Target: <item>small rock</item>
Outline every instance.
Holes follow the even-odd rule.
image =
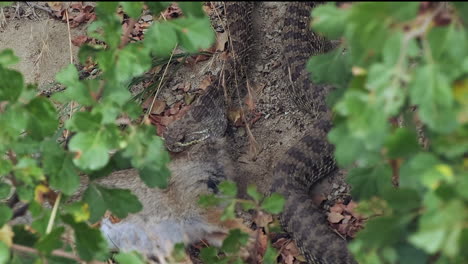
[[[184,97],[184,95],[183,94],[179,94],[175,96],[177,102],[178,101],[179,101],[183,99]]]
[[[142,20],[146,22],[151,21],[153,20],[153,16],[151,15],[145,15],[141,17]]]
[[[237,132],[238,136],[243,137],[244,136],[246,131],[245,132],[245,128],[241,127],[237,130]]]
[[[334,183],[333,182],[332,188],[334,189],[336,189],[340,186],[338,184]]]

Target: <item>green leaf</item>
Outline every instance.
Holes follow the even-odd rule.
[[[76,68],[73,64],[69,64],[68,66],[59,72],[56,76],[56,81],[67,87],[64,91],[53,94],[51,98],[58,101],[63,102],[75,101],[85,106],[90,106],[94,104],[94,100],[86,86],[81,82],[79,80],[78,72]]]
[[[347,121],[348,130],[352,135],[354,139],[360,139],[366,148],[367,149],[377,151],[383,145],[385,138],[389,132],[389,124],[387,120],[388,117],[381,110],[381,106],[373,97],[373,96],[363,92],[351,90],[348,90],[342,99],[335,106],[336,111],[342,115],[347,117]]]
[[[145,2],[141,2],[133,1],[129,2],[123,1],[124,2],[120,2],[124,11],[132,18],[137,19],[139,18],[143,8],[143,3]]]
[[[5,49],[1,51],[0,52],[0,65],[5,67],[8,66],[16,64],[19,62],[19,58],[18,57],[14,55],[14,51],[11,49]]]
[[[5,175],[9,173],[12,170],[13,166],[11,162],[12,161],[0,159],[0,178]]]
[[[241,246],[246,245],[247,241],[248,243],[249,235],[245,233],[238,229],[233,229],[235,230],[230,230],[228,235],[223,242],[222,246],[222,250],[227,253],[235,253],[239,252]]]
[[[14,235],[13,239],[13,243],[22,245],[30,247],[33,247],[34,245],[38,240],[39,234],[37,233],[32,234],[32,230],[27,228],[26,225],[20,224],[19,225],[15,225],[12,227]]]
[[[378,105],[385,115],[389,117],[397,114],[403,105],[406,99],[406,94],[402,88],[400,83],[400,79],[403,78],[401,73],[395,72],[395,70],[387,65],[381,64],[376,63],[371,66],[369,70],[366,88],[371,91],[371,93],[375,92],[375,104]]]
[[[426,211],[420,219],[419,222],[419,230],[408,238],[410,242],[417,247],[423,249],[427,252],[432,254],[438,252],[436,251],[441,250],[448,256],[453,257],[458,254],[460,244],[458,242],[463,228],[463,224],[466,220],[468,216],[463,203],[458,200],[453,200],[441,206],[438,206]]]
[[[9,263],[10,257],[10,250],[6,244],[1,241],[0,242],[0,264],[5,264]]]
[[[460,175],[459,176],[460,181],[458,183],[456,187],[458,194],[466,200],[468,200],[468,192],[466,192],[466,191],[468,187],[468,173],[465,172]]]
[[[216,206],[220,204],[221,200],[218,198],[213,194],[208,194],[206,195],[201,195],[199,199],[198,204],[202,207],[211,207]]]
[[[231,219],[235,219],[235,206],[236,204],[234,200],[232,201],[231,201],[229,205],[228,205],[224,208],[223,213],[220,219],[222,221],[230,220]]]
[[[7,6],[9,6],[13,4],[15,2],[0,2],[0,7]],[[1,261],[0,263],[2,263]]]
[[[93,259],[103,260],[106,259],[108,253],[107,252],[108,249],[106,240],[102,237],[101,232],[97,229],[91,228],[85,223],[78,223],[74,222],[72,216],[66,215],[62,217],[63,221],[69,225],[74,229],[75,238],[75,242],[76,248],[81,259],[86,261],[90,261]]]
[[[192,53],[196,52],[200,49],[206,49],[211,46],[215,39],[215,35],[211,25],[210,21],[207,17],[201,18],[189,17],[172,20],[169,22],[177,29],[177,33],[179,42],[183,48]]]
[[[314,30],[319,32],[325,36],[330,39],[337,39],[343,36],[346,26],[346,22],[348,18],[348,10],[344,9],[339,9],[335,4],[331,3],[326,4],[317,6],[312,11],[311,15],[313,18],[312,22],[312,26]]]
[[[343,88],[349,82],[352,77],[348,61],[348,54],[343,54],[342,49],[339,47],[327,53],[313,56],[310,58],[307,64],[307,70],[312,73],[312,79],[314,83],[331,84],[338,88]]]
[[[0,200],[7,198],[8,198],[11,193],[11,186],[9,184],[2,182],[0,182]]]
[[[2,128],[0,131],[0,150],[6,151],[7,146],[10,146],[11,143],[17,141],[17,138],[19,138],[21,133],[23,133],[26,128],[28,124],[29,119],[29,115],[25,108],[21,105],[16,104],[14,105],[8,105],[4,111],[0,116],[0,125]],[[4,168],[0,167],[0,171],[2,171],[8,167]],[[23,142],[25,140],[23,136]]]
[[[151,58],[148,53],[149,53],[149,49],[141,45],[141,43],[130,43],[120,50],[118,59],[116,64],[114,67],[116,80],[119,82],[126,82],[132,78],[142,74],[149,70],[151,66]]]
[[[235,197],[237,194],[237,186],[235,182],[229,181],[224,181],[219,184],[219,191],[223,194],[229,197]]]
[[[387,154],[389,158],[407,157],[412,155],[416,153],[420,148],[419,144],[417,140],[417,134],[413,131],[411,131],[406,128],[397,128],[388,138],[385,146],[388,150]]]
[[[468,19],[463,15],[468,13],[468,4],[465,2],[452,2],[451,5],[452,3],[455,7],[457,11],[458,15],[458,17],[462,19],[466,23],[468,23]]]
[[[37,97],[30,102],[26,107],[30,115],[28,127],[29,133],[32,138],[39,140],[43,139],[45,137],[53,135],[58,125],[57,112],[54,106],[50,101],[45,98]]]
[[[110,157],[108,152],[117,147],[119,140],[119,133],[115,125],[107,125],[109,126],[102,127],[97,131],[80,132],[73,136],[69,144],[69,150],[77,153],[73,160],[75,165],[82,169],[97,170],[104,167],[108,162]]]
[[[388,188],[392,188],[392,171],[390,167],[386,164],[381,164],[371,168],[354,168],[350,170],[347,177],[347,181],[352,187],[352,196],[356,199],[369,199],[375,196],[380,196]]]
[[[262,195],[258,192],[256,186],[254,185],[249,185],[247,188],[247,194],[253,198],[254,200],[258,202],[259,201],[262,199]]]
[[[400,186],[403,187],[413,188],[417,190],[422,191],[428,188],[434,188],[438,185],[441,180],[447,179],[447,176],[444,176],[441,172],[437,170],[437,165],[442,164],[434,155],[430,153],[425,153],[423,152],[418,154],[403,164],[400,169]]]
[[[63,227],[57,227],[50,233],[40,238],[35,244],[35,248],[39,250],[42,253],[47,255],[51,253],[54,250],[62,247],[63,245],[63,241],[62,243],[61,237],[66,228]]]
[[[410,98],[412,103],[419,106],[418,112],[421,119],[431,129],[440,133],[447,133],[453,131],[457,125],[455,117],[454,104],[452,90],[448,79],[441,71],[438,65],[434,64],[427,64],[417,69],[415,75],[414,79],[410,84]]]
[[[114,259],[120,264],[143,264],[145,263],[140,256],[136,252],[124,253],[123,252],[114,256]]]
[[[283,196],[277,193],[272,193],[271,196],[265,198],[261,205],[261,208],[266,211],[272,214],[278,214],[282,212],[285,204],[285,200]]]
[[[172,2],[153,2],[149,1],[151,2],[145,2],[145,3],[150,9],[153,14],[154,15],[158,15],[168,7],[171,3]]]
[[[428,263],[428,255],[422,250],[421,250],[406,242],[404,243],[400,243],[396,248],[400,262],[401,263]]]
[[[370,153],[366,150],[363,142],[353,137],[347,126],[345,122],[338,124],[329,132],[328,137],[331,143],[335,144],[335,150],[334,155],[337,161],[340,166],[348,166],[352,164],[356,159],[359,159],[360,164],[363,164],[362,166],[366,166],[364,164],[371,164],[376,162],[371,161],[377,159],[377,157],[374,153]],[[357,156],[356,153],[361,153],[361,155]]]
[[[122,151],[118,151],[113,155],[112,156],[109,163],[103,168],[99,170],[90,172],[88,175],[91,180],[97,179],[108,175],[115,171],[119,170],[123,170],[132,168],[130,160],[127,158],[122,156]]]
[[[0,101],[6,101],[15,102],[19,97],[24,87],[24,83],[22,74],[14,70],[5,69],[0,67],[0,80],[2,80],[0,83]]]
[[[202,2],[182,2],[178,3],[178,5],[182,10],[184,15],[188,17],[192,16],[195,17],[202,18],[206,17],[206,16],[202,8],[203,4]]]
[[[172,52],[176,46],[178,41],[176,32],[174,27],[168,22],[155,22],[148,30],[145,35],[144,44],[149,47],[155,56],[163,58],[165,57],[169,57]]]
[[[9,207],[4,204],[0,204],[0,227],[1,227],[10,220],[13,215],[12,211]]]
[[[99,130],[100,126],[101,126],[102,116],[100,113],[82,112],[77,112],[68,120],[66,124],[66,128],[73,131],[80,132],[94,131]]]
[[[76,191],[80,184],[80,180],[75,167],[73,164],[72,157],[67,153],[53,140],[50,140],[43,143],[42,149],[43,153],[43,161],[44,171],[49,178],[49,183],[52,188],[62,191],[64,194],[71,195]]]
[[[31,158],[27,157],[22,157],[15,166],[14,171],[16,178],[29,185],[31,185],[36,182],[45,179],[43,172],[41,168],[37,166],[37,161]]]
[[[187,257],[187,255],[185,251],[185,247],[183,243],[176,243],[174,246],[174,248],[172,254],[171,254],[175,261],[178,262],[183,262]]]
[[[75,222],[82,222],[87,221],[90,217],[89,205],[86,203],[81,201],[79,202],[75,202],[66,206],[64,212],[72,216]]]
[[[265,253],[263,257],[263,262],[261,263],[270,264],[276,264],[277,262],[276,258],[277,260],[278,253],[276,249],[272,247],[270,241],[268,241],[267,248]]]
[[[428,33],[428,37],[427,37],[433,58],[434,60],[439,61],[448,61],[455,66],[460,66],[464,59],[468,54],[466,48],[468,44],[468,41],[465,30],[457,30],[456,26],[452,24],[445,27],[436,27],[432,29]],[[450,70],[453,72],[457,71],[457,69]]]
[[[404,213],[410,212],[422,206],[421,202],[422,202],[421,198],[416,190],[407,188],[401,188],[397,189],[389,188],[383,193],[383,196],[386,200],[391,208],[403,214]]]
[[[435,152],[446,157],[446,158],[453,159],[458,158],[464,155],[464,154],[468,148],[468,125],[461,126],[451,133],[442,135],[435,135],[431,143],[431,147],[433,148]]]
[[[34,197],[34,189],[30,186],[23,185],[21,186],[17,186],[16,189],[17,192],[20,200],[26,202],[30,202]]]
[[[97,188],[98,187],[94,184],[90,184],[86,190],[83,195],[83,201],[87,203],[89,205],[90,217],[89,222],[94,223],[101,220],[101,218],[104,214],[106,211],[108,207],[106,203],[103,199],[102,196]]]
[[[204,264],[205,263],[220,263],[220,261],[218,257],[218,250],[214,247],[205,247],[200,250],[200,257]],[[222,261],[221,263],[223,263]]]
[[[125,218],[129,213],[135,213],[139,212],[142,208],[142,204],[139,202],[138,197],[132,194],[130,190],[120,189],[110,189],[100,186],[96,186],[96,189],[109,210],[116,216],[121,219]]]
[[[408,220],[403,219],[396,216],[380,216],[382,217],[371,218],[366,224],[366,228],[362,230],[358,233],[357,238],[362,241],[367,245],[372,248],[382,248],[386,246],[390,246],[398,243],[405,233]]]
[[[151,188],[156,187],[163,189],[167,188],[169,179],[170,173],[169,169],[165,166],[157,166],[157,163],[156,166],[150,166],[146,167],[146,166],[140,169],[138,169],[139,175],[140,177],[147,186]]]
[[[154,127],[145,126],[137,128],[131,132],[128,138],[128,145],[122,153],[123,157],[126,157],[130,159],[133,166],[139,170],[140,178],[150,187],[157,187],[164,188],[167,186],[167,182],[170,175],[170,172],[167,167],[169,160],[169,155],[165,149],[164,144],[161,138],[155,136]]]

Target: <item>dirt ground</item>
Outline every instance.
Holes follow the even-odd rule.
[[[256,156],[251,150],[252,144],[245,127],[231,127],[229,132],[233,136],[235,143],[231,150],[237,159],[238,166],[246,171],[245,175],[239,175],[245,184],[256,183],[261,191],[266,191],[270,182],[270,176],[274,166],[284,152],[306,134],[311,121],[309,117],[298,110],[285,94],[286,85],[281,63],[281,19],[284,14],[284,6],[279,2],[260,2],[253,11],[254,24],[253,29],[254,37],[250,60],[251,64],[249,82],[254,94],[256,109],[261,115],[258,121],[250,128],[256,143]],[[11,48],[20,59],[20,63],[13,67],[23,73],[27,82],[36,82],[41,90],[55,81],[55,74],[70,63],[70,49],[76,63],[78,47],[70,45],[67,26],[65,22],[52,18],[45,11],[20,3],[19,11],[9,8],[4,8],[0,33],[0,49]],[[196,64],[192,67],[184,67],[176,73],[174,77],[167,81],[159,99],[165,100],[169,106],[182,97],[172,88],[190,81],[191,87],[197,87],[207,73],[216,74],[220,67],[219,56],[214,55],[210,60]],[[346,193],[347,189],[341,177],[335,177],[317,185],[314,192],[335,196],[341,193]],[[77,36],[86,34],[87,23],[70,30],[71,39]],[[222,31],[222,23],[215,21],[214,28],[218,31]],[[217,15],[223,13],[219,11]]]
[[[273,168],[284,152],[307,133],[307,128],[311,125],[311,120],[308,116],[297,110],[293,103],[286,97],[286,79],[283,73],[281,62],[282,41],[280,37],[281,33],[281,20],[285,11],[281,2],[260,2],[253,11],[254,25],[254,42],[252,47],[249,83],[254,91],[254,95],[256,111],[261,114],[259,120],[250,127],[252,135],[256,142],[257,154],[253,155],[252,148],[253,144],[245,127],[230,127],[227,134],[232,136],[234,142],[230,150],[235,158],[236,166],[242,168],[243,174],[238,176],[243,184],[256,184],[261,191],[266,192],[270,184]],[[0,14],[0,50],[7,48],[12,48],[21,61],[15,68],[22,72],[28,82],[34,82],[38,84],[40,89],[46,89],[48,85],[54,81],[54,75],[70,62],[70,49],[68,31],[66,23],[50,17],[48,13],[38,9],[32,12],[30,7],[22,3],[24,13],[14,15],[14,9],[9,9]],[[216,55],[210,59],[196,64],[192,67],[183,67],[171,78],[166,83],[158,99],[165,100],[169,107],[181,99],[180,91],[175,91],[174,87],[190,82],[191,87],[197,87],[204,78],[206,73],[216,74],[220,67],[220,56]],[[315,186],[313,191],[315,195],[321,195],[331,201],[348,193],[349,189],[341,175],[324,180]],[[71,38],[86,34],[86,23],[71,30]],[[72,45],[71,52],[76,61],[78,47]],[[222,31],[218,20],[213,27],[218,31]]]

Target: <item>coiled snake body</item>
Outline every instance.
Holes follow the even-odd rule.
[[[328,227],[325,217],[314,205],[308,193],[311,186],[320,179],[336,172],[337,168],[333,156],[333,146],[327,142],[326,134],[331,127],[331,113],[325,103],[325,98],[331,87],[313,84],[309,79],[310,74],[306,69],[306,64],[310,56],[329,51],[333,46],[331,42],[315,34],[309,30],[311,10],[316,4],[303,2],[288,2],[283,27],[283,53],[285,77],[288,81],[288,94],[300,109],[314,117],[314,124],[304,137],[284,154],[274,169],[271,191],[281,193],[286,199],[285,209],[280,218],[282,226],[292,235],[308,263],[356,263],[351,254],[347,249],[346,242]],[[165,138],[167,147],[173,151],[180,151],[191,142],[223,134],[227,126],[226,115],[225,91],[221,88],[222,84],[229,89],[245,75],[246,62],[250,37],[250,12],[253,4],[246,2],[228,2],[226,6],[227,26],[230,33],[230,41],[231,56],[217,80],[197,102],[185,117],[168,128]]]

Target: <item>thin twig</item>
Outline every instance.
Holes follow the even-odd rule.
[[[72,44],[71,37],[71,32],[69,20],[68,14],[68,10],[65,10],[66,19],[67,23],[68,34],[69,42],[70,62],[72,65],[73,63]],[[69,119],[70,119],[73,113],[74,104],[74,100],[70,102]],[[69,136],[69,130],[65,130],[65,133],[64,136],[66,140]]]

